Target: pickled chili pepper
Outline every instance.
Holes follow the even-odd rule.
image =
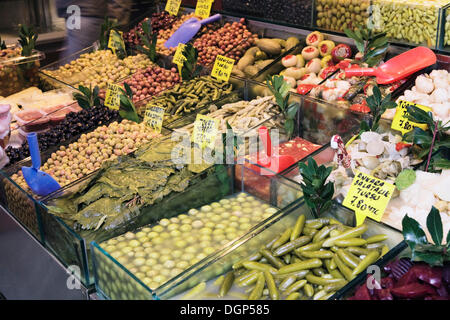
[[[345,44],[339,44],[332,49],[331,55],[333,59],[336,63],[342,60],[347,58],[351,58],[352,54],[352,50],[351,50],[350,46],[349,46]]]
[[[370,108],[365,104],[364,103],[362,104],[354,104],[350,106],[350,110],[353,111],[363,113],[368,113],[370,112]]]
[[[319,85],[311,84],[300,84],[297,88],[297,93],[302,95],[306,95],[307,94],[314,88],[318,86]]]
[[[398,152],[405,148],[413,146],[412,145],[412,144],[404,142],[400,141],[402,142],[398,142],[395,147],[396,151]]]

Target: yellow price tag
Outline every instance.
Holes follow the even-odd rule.
[[[214,149],[219,127],[219,120],[204,115],[198,114],[195,121],[193,130],[192,137],[193,142],[200,146],[203,149],[207,147]]]
[[[402,131],[402,135],[414,129],[414,127],[418,127],[424,130],[428,129],[426,124],[421,124],[415,123],[409,120],[408,121],[408,117],[407,106],[415,106],[427,112],[432,110],[431,108],[410,102],[404,101],[399,101],[397,106],[395,115],[392,122],[391,128],[398,131]]]
[[[146,109],[144,119],[144,123],[148,126],[154,131],[158,133],[162,132],[161,131],[164,117],[165,108],[155,106],[151,106]]]
[[[229,79],[232,71],[235,60],[221,55],[217,55],[211,74],[211,76],[219,80],[224,80],[222,81],[228,82]]]
[[[120,106],[120,95],[122,94],[121,87],[118,85],[108,83],[106,92],[104,105],[108,107],[113,110],[119,110]]]
[[[115,55],[116,51],[117,50],[122,50],[125,52],[126,52],[125,45],[123,38],[123,32],[114,30],[111,30],[109,35],[108,44],[108,48],[112,49],[112,50]]]
[[[196,6],[195,12],[195,16],[202,17],[200,18],[205,19],[209,17],[213,1],[209,0],[198,0]]]
[[[179,12],[180,5],[182,1],[180,0],[168,0],[165,7],[165,11],[166,11],[170,14],[176,16],[178,15],[178,10]]]
[[[358,225],[362,224],[367,216],[377,221],[381,220],[389,201],[392,196],[395,189],[395,186],[384,181],[358,171],[356,171],[356,175],[344,200],[343,205],[346,207],[355,211],[357,224]]]
[[[186,45],[181,43],[179,43],[176,51],[173,58],[173,63],[177,64],[179,66],[183,66],[183,64],[186,59],[187,58],[183,55],[183,51]]]

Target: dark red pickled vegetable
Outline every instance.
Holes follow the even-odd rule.
[[[436,290],[439,296],[444,297],[450,298],[448,294],[448,292],[445,286],[443,285],[437,289]]]
[[[445,297],[435,295],[433,296],[427,296],[423,299],[426,300],[449,300],[447,299],[449,298]]]
[[[410,269],[407,273],[402,276],[395,285],[395,287],[401,287],[408,284],[417,282],[417,277],[414,271]]]
[[[381,279],[381,287],[385,289],[389,289],[394,287],[395,285],[394,279],[393,279],[390,277],[386,277]]]
[[[392,300],[394,299],[390,291],[390,289],[379,289],[381,290],[376,290],[376,294],[379,300]]]
[[[426,283],[438,288],[441,286],[442,280],[442,268],[438,267],[430,267],[429,265],[425,264],[416,264],[409,270],[415,273],[416,277]]]
[[[410,259],[399,259],[399,260],[391,262],[384,267],[384,271],[389,273],[393,276],[395,280],[399,280],[404,274],[406,274],[413,265],[413,264]]]
[[[445,283],[450,284],[450,265],[448,262],[445,266],[444,264],[442,278]]]
[[[353,300],[372,300],[371,297],[371,296],[367,287],[366,284],[362,284],[356,292],[353,298],[355,299]]]
[[[428,295],[436,295],[436,291],[431,285],[425,284],[421,284],[417,282],[413,283],[411,283],[398,287],[397,287],[390,289],[390,292],[395,296],[401,298],[411,298],[413,299],[422,298]]]

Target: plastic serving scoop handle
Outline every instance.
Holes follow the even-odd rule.
[[[221,18],[221,14],[216,14],[200,21],[196,18],[191,18],[184,22],[172,35],[164,44],[166,48],[170,48],[177,47],[179,43],[185,44],[191,40],[196,34],[200,30],[201,26],[210,23],[217,21]]]
[[[376,80],[378,84],[389,84],[400,80],[420,70],[436,63],[437,59],[435,53],[430,49],[426,47],[417,47],[407,51],[389,60],[377,68],[350,68],[345,70],[346,77],[361,76],[376,76]]]
[[[32,164],[32,167],[22,167],[22,172],[25,180],[28,185],[33,192],[40,196],[45,196],[61,188],[56,180],[48,174],[40,170],[39,169],[41,165],[41,160],[37,137],[37,133],[31,133],[27,135]]]
[[[292,156],[286,155],[273,154],[272,144],[270,136],[268,129],[264,125],[258,129],[259,136],[262,142],[266,152],[266,157],[262,158],[258,158],[257,162],[259,166],[269,169],[269,170],[260,169],[259,172],[265,175],[272,175],[283,171],[295,163],[295,160]]]

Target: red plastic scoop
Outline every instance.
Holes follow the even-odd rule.
[[[280,155],[277,151],[274,155],[268,129],[264,125],[258,129],[259,136],[263,143],[266,152],[265,153],[266,155],[262,157],[258,154],[257,164],[270,170],[260,169],[261,174],[268,175],[274,175],[274,173],[279,173],[286,169],[295,163],[295,159],[291,156],[287,155]]]
[[[397,56],[391,59],[377,68],[350,68],[345,70],[345,74],[347,78],[355,76],[376,76],[376,80],[378,84],[389,84],[398,81],[424,68],[436,63],[436,55],[432,50],[426,47],[416,47]]]

